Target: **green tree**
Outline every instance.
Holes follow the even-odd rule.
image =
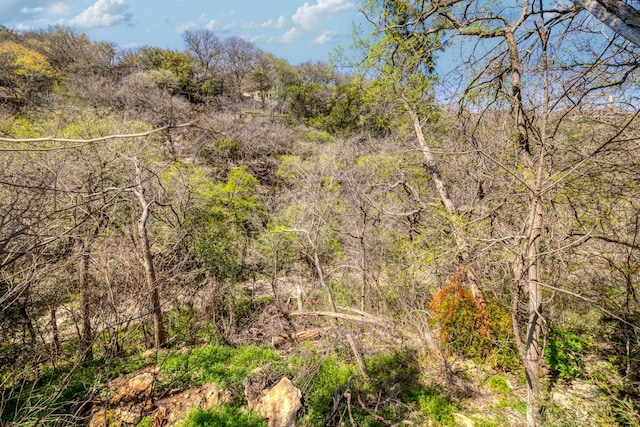
[[[152,76],[158,85],[164,88],[179,89],[186,89],[189,85],[194,75],[194,71],[191,59],[189,55],[182,52],[152,47],[142,47],[139,51],[139,61],[144,69],[152,72]]]

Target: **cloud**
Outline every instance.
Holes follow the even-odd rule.
[[[324,20],[331,16],[341,12],[354,9],[358,7],[358,2],[351,0],[316,0],[315,4],[311,5],[305,2],[303,6],[299,7],[293,16],[292,20],[306,30],[311,30],[317,27]]]
[[[69,10],[69,1],[32,0],[0,0],[0,24],[19,30],[27,30],[44,27],[58,22],[61,16],[65,15]]]
[[[335,39],[338,34],[337,32],[333,31],[326,31],[321,34],[321,35],[317,37],[313,40],[313,44],[323,45],[331,42]]]
[[[198,20],[192,21],[178,22],[175,26],[175,30],[178,34],[188,30],[205,29],[216,32],[228,32],[237,25],[234,23],[223,24],[219,21],[214,19],[209,19],[205,14],[199,16]]]
[[[24,14],[37,14],[41,13],[45,11],[45,8],[43,7],[32,7],[34,8],[22,7],[24,8],[20,9],[20,12]]]
[[[253,23],[247,24],[245,27],[249,29],[257,29],[255,28],[264,29],[279,29],[283,28],[286,22],[286,18],[282,15],[276,20],[270,19],[264,22],[259,24]]]
[[[88,29],[102,27],[110,27],[130,20],[131,15],[123,12],[128,8],[124,0],[97,0],[93,5],[86,9],[74,18],[66,22],[70,25]]]
[[[291,43],[293,42],[300,37],[303,33],[303,31],[296,27],[293,27],[284,34],[278,39],[279,42],[286,43]]]
[[[216,32],[228,32],[233,28],[234,28],[236,24],[234,23],[223,24],[218,21],[214,19],[212,19],[207,22],[204,26],[205,29]]]

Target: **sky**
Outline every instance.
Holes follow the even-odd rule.
[[[19,31],[43,29],[56,25],[69,27],[79,33],[85,33],[93,40],[114,43],[121,48],[133,48],[149,46],[182,51],[185,47],[181,34],[186,30],[207,29],[213,31],[222,39],[231,36],[238,36],[252,42],[259,48],[295,64],[311,61],[328,61],[333,50],[339,45],[347,48],[350,44],[353,24],[364,21],[359,11],[363,0],[21,0],[0,0],[0,25]]]

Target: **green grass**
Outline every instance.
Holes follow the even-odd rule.
[[[233,427],[237,426],[250,427],[263,427],[268,424],[259,416],[251,412],[243,412],[235,406],[224,406],[207,411],[201,409],[197,409],[187,414],[185,420],[177,425],[177,427]]]
[[[223,387],[228,385],[239,386],[244,379],[250,376],[251,371],[264,365],[281,361],[280,355],[273,349],[268,347],[248,346],[234,348],[215,344],[211,344],[203,347],[196,348],[186,352],[175,352],[167,354],[158,360],[158,364],[161,371],[168,376],[168,386],[172,388],[176,387],[180,388],[195,387],[208,383],[214,382]]]

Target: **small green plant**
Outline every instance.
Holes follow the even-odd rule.
[[[418,398],[419,407],[422,413],[430,420],[437,422],[437,425],[444,426],[455,426],[455,421],[453,417],[453,413],[456,412],[456,408],[452,405],[446,397],[432,390],[424,393]]]
[[[153,427],[154,423],[153,419],[149,416],[142,418],[138,424],[137,423],[136,427]]]
[[[551,370],[552,378],[561,378],[565,380],[570,380],[584,376],[584,363],[582,359],[583,352],[589,345],[588,340],[571,331],[559,328],[557,328],[550,331],[545,349],[545,360]]]
[[[504,395],[508,394],[512,391],[507,383],[507,379],[500,375],[495,375],[489,378],[489,388],[492,392]]]
[[[305,135],[305,139],[309,142],[314,143],[321,144],[329,142],[331,140],[331,136],[328,132],[324,131],[315,130],[311,130]]]
[[[332,407],[332,399],[336,390],[343,388],[349,379],[355,372],[355,368],[351,365],[340,362],[334,357],[328,357],[320,361],[316,371],[304,387],[305,400],[309,424],[315,426],[324,426],[327,418],[330,414]]]
[[[257,415],[251,412],[243,412],[236,407],[229,405],[207,411],[201,409],[197,409],[189,413],[183,422],[178,427],[233,427],[237,426],[252,427],[261,427],[266,426],[266,422]]]

